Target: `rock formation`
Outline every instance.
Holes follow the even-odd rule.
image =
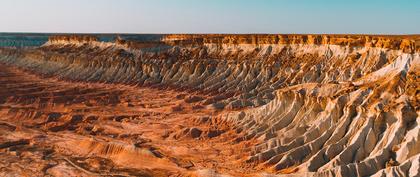
[[[53,36],[42,46],[22,49],[0,48],[1,82],[7,85],[0,90],[1,121],[0,130],[12,135],[1,137],[0,149],[9,148],[7,157],[0,164],[5,169],[15,170],[4,165],[8,160],[23,164],[10,154],[10,147],[50,143],[55,145],[51,148],[64,162],[50,166],[44,173],[73,173],[72,167],[86,174],[150,175],[154,176],[176,174],[199,176],[223,175],[242,176],[263,176],[268,174],[306,176],[420,176],[419,106],[420,90],[420,36],[350,35],[231,35],[207,34],[199,35],[176,34],[163,36],[157,41],[133,41],[117,37],[114,42],[104,42],[94,35],[79,36],[69,35]],[[33,130],[43,136],[52,136],[49,140],[38,140],[34,137],[17,138]],[[185,144],[196,147],[195,151],[182,155]],[[92,161],[103,160],[110,164],[95,168]],[[135,143],[131,141],[147,138],[147,143]],[[83,158],[86,167],[74,163]],[[203,154],[208,157],[201,157],[190,153]],[[45,159],[41,164],[53,163]],[[57,132],[49,135],[40,132]],[[98,137],[90,140],[87,135]],[[9,132],[21,132],[17,136]],[[115,166],[113,170],[102,170]]]

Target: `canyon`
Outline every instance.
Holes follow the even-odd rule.
[[[0,176],[263,176],[420,176],[420,39],[420,35],[261,34],[181,34],[151,35],[49,34],[35,38],[0,38]]]

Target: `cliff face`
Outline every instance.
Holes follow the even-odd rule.
[[[133,85],[141,87],[188,91],[191,95],[185,101],[207,109],[221,111],[219,115],[210,117],[212,126],[217,125],[217,121],[227,122],[238,136],[228,141],[234,144],[257,140],[255,147],[245,150],[248,154],[246,159],[236,159],[247,164],[254,164],[253,169],[260,169],[277,173],[293,173],[317,176],[360,176],[394,174],[418,175],[420,155],[419,110],[420,89],[419,70],[420,65],[419,46],[419,36],[317,35],[190,35],[164,35],[160,41],[148,42],[137,42],[118,39],[114,42],[102,42],[93,37],[81,36],[61,36],[51,37],[49,41],[40,48],[23,50],[7,49],[0,49],[0,62],[34,72],[40,75],[71,81],[85,83],[103,83]]]
[[[50,36],[48,42],[48,43],[55,44],[63,44],[70,43],[68,44],[77,43],[84,43],[97,42],[98,40],[98,38],[97,37],[85,35],[86,36],[72,35],[63,35],[61,36]]]
[[[376,35],[378,36],[360,35],[263,35],[265,34],[257,35],[205,35],[189,35],[176,34],[172,35],[166,35],[163,39],[163,41],[176,44],[223,44],[227,45],[250,44],[258,45],[271,44],[279,44],[300,45],[304,44],[315,45],[334,45],[354,47],[373,47],[390,49],[395,50],[401,50],[407,53],[412,53],[419,50],[419,46],[420,36],[384,36]]]
[[[38,70],[44,74],[75,80],[101,82],[132,83],[143,85],[164,85],[172,87],[178,87],[215,94],[216,96],[205,101],[205,105],[212,105],[217,108],[238,108],[264,105],[274,98],[274,91],[287,85],[295,85],[305,83],[322,83],[355,81],[383,67],[401,60],[409,64],[419,55],[415,54],[407,54],[402,50],[390,50],[383,48],[352,47],[345,45],[316,45],[304,43],[300,36],[291,36],[288,44],[270,44],[267,38],[259,39],[255,36],[243,36],[237,39],[241,43],[237,44],[232,36],[226,36],[224,42],[213,38],[205,38],[193,36],[191,40],[187,40],[185,36],[168,35],[162,39],[163,43],[141,43],[129,42],[119,39],[114,43],[98,42],[95,38],[83,36],[79,37],[71,36],[51,37],[50,41],[38,50],[32,50],[23,53],[17,52],[24,57],[13,58],[14,51],[3,51],[10,54],[3,54],[10,57],[9,62],[22,61],[26,65],[43,68]],[[52,64],[46,69],[39,61],[46,61]],[[246,40],[254,40],[258,42],[248,44]],[[184,44],[175,45],[170,41],[174,41]],[[311,41],[312,37],[305,37],[307,41]],[[187,45],[184,41],[195,41]],[[301,45],[297,41],[303,42]]]

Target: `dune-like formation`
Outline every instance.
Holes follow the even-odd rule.
[[[175,34],[161,36],[159,40],[133,40],[117,37],[113,42],[103,41],[96,35],[70,35],[50,36],[48,41],[41,46],[30,48],[0,48],[0,83],[6,86],[0,88],[0,130],[3,134],[0,138],[0,152],[4,158],[0,162],[0,173],[21,175],[36,172],[52,175],[82,175],[163,176],[174,175],[197,176],[268,176],[272,175],[305,176],[420,176],[419,106],[420,90],[420,36],[350,35],[282,35]],[[38,165],[29,165],[28,161],[37,161]],[[26,169],[21,166],[25,164],[31,166]]]

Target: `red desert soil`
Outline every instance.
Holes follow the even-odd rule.
[[[72,83],[49,78],[40,78],[32,74],[13,68],[0,65],[0,111],[0,172],[1,176],[13,175],[20,176],[43,176],[49,174],[60,176],[87,176],[98,175],[145,176],[192,175],[207,173],[215,173],[211,169],[235,175],[241,173],[251,173],[241,158],[247,156],[243,153],[256,142],[246,141],[239,143],[232,143],[237,134],[230,130],[229,125],[214,120],[210,122],[207,116],[220,114],[219,112],[201,107],[195,108],[194,104],[186,103],[183,98],[187,93],[154,88],[141,88],[130,86],[102,84]]]

